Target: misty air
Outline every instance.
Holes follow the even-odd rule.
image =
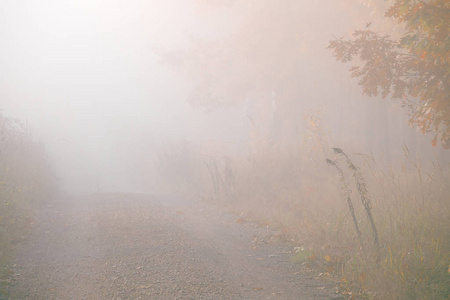
[[[0,13],[0,299],[446,299],[450,298],[450,133],[449,2],[440,0],[338,0],[334,1],[276,0],[247,1],[237,0],[76,0],[1,0]]]

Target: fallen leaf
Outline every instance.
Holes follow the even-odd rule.
[[[143,285],[139,287],[142,289],[147,289],[151,287],[151,285]]]

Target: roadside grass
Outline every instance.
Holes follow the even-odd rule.
[[[189,183],[195,182],[188,194],[197,196],[219,204],[265,226],[271,226],[279,231],[279,238],[295,243],[298,250],[291,260],[315,269],[334,278],[341,294],[351,299],[448,299],[450,295],[450,232],[450,165],[441,165],[433,159],[423,162],[418,158],[410,156],[407,147],[395,163],[376,160],[370,155],[352,154],[348,155],[364,182],[365,190],[363,200],[354,173],[340,155],[336,155],[322,139],[305,139],[302,149],[271,145],[264,141],[256,142],[247,156],[238,158],[223,155],[207,157],[203,163],[189,164],[199,169],[190,172]],[[340,163],[347,185],[346,189],[337,171],[325,162],[326,157]],[[349,208],[348,196],[352,201],[353,215]],[[367,207],[369,202],[372,219],[368,218]],[[377,243],[374,238],[374,226],[377,234]]]
[[[353,184],[351,196],[357,221],[361,232],[363,247],[359,241],[350,210],[345,205],[347,195],[341,195],[339,190],[343,182],[336,182],[325,172],[323,173],[322,187],[315,185],[314,172],[323,172],[316,169],[303,169],[310,179],[304,180],[300,174],[297,180],[288,179],[299,184],[289,186],[287,181],[278,172],[284,171],[287,162],[271,163],[267,166],[267,175],[259,166],[245,176],[246,180],[242,180],[241,190],[236,192],[236,206],[256,213],[257,217],[268,221],[284,231],[288,239],[293,239],[312,250],[314,255],[298,253],[295,259],[302,261],[302,255],[309,257],[311,261],[303,262],[335,275],[340,281],[340,292],[355,298],[394,299],[447,299],[450,295],[450,278],[449,269],[450,238],[448,228],[450,228],[450,168],[433,164],[428,171],[420,163],[405,156],[399,168],[382,168],[374,162],[361,161],[361,171],[366,178],[368,195],[372,201],[371,205],[373,217],[378,235],[378,244],[374,243],[372,226],[357,193],[357,187]],[[264,178],[260,179],[249,174],[263,174]],[[348,180],[352,180],[352,174],[347,174]],[[276,165],[280,166],[280,170],[276,170]]]
[[[12,281],[10,266],[14,258],[15,246],[26,237],[29,231],[30,225],[33,221],[33,209],[48,197],[54,185],[54,177],[44,148],[33,140],[28,131],[18,121],[6,118],[0,114],[0,226],[0,299],[7,298],[7,287]]]
[[[7,286],[11,283],[12,277],[10,266],[15,256],[14,248],[18,243],[24,239],[29,231],[29,223],[32,222],[32,213],[28,206],[21,203],[16,202],[16,199],[12,198],[7,199],[11,202],[7,203],[6,204],[3,197],[1,202],[0,223],[0,300],[7,295]]]
[[[406,148],[398,168],[382,166],[366,155],[361,161],[361,170],[365,173],[379,236],[380,244],[378,249],[370,239],[371,235],[369,222],[363,218],[364,212],[359,209],[358,214],[365,240],[366,250],[355,247],[344,256],[341,271],[343,282],[352,283],[341,286],[344,293],[346,288],[377,299],[447,299],[450,295],[449,257],[450,249],[450,237],[448,232],[450,217],[450,168],[441,166],[436,161],[426,167],[420,160],[411,158]],[[343,240],[345,245],[351,245],[350,237],[356,238],[355,228],[348,223],[346,229],[335,231],[333,244]],[[332,231],[332,226],[339,226],[335,220],[325,231]],[[352,195],[356,203],[359,195]]]

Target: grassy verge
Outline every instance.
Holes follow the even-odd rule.
[[[18,122],[0,115],[0,298],[7,296],[7,286],[11,280],[10,264],[14,258],[14,248],[26,235],[30,225],[33,221],[33,208],[48,197],[53,185],[53,177],[44,148],[33,140],[28,131]]]
[[[324,171],[322,180],[304,180],[304,176],[313,176],[318,170],[314,168],[309,170],[304,166],[304,175],[297,178],[298,185],[286,186],[286,180],[280,174],[266,182],[254,177],[250,179],[258,182],[247,182],[237,193],[237,199],[242,202],[247,201],[248,211],[255,211],[261,217],[277,225],[306,249],[306,254],[299,252],[296,257],[308,257],[307,264],[335,276],[340,280],[340,292],[354,298],[399,299],[447,299],[450,295],[450,278],[449,269],[450,238],[448,230],[450,226],[450,169],[437,165],[425,169],[420,162],[404,157],[403,162],[396,168],[383,168],[367,158],[360,159],[360,169],[367,184],[363,196],[359,190],[358,182],[351,183],[357,176],[350,171],[346,176],[349,185],[348,192],[339,192],[345,185],[342,179],[335,183]],[[270,172],[270,176],[277,174],[275,162],[265,169]],[[353,213],[348,204],[348,199],[352,200]],[[255,200],[249,200],[252,196],[257,196]],[[367,210],[370,206],[370,218]]]
[[[431,159],[425,163],[409,156],[408,151],[394,163],[387,163],[366,155],[348,155],[352,165],[340,154],[335,153],[320,141],[309,140],[302,149],[271,146],[262,142],[254,146],[247,156],[239,158],[201,154],[203,166],[197,158],[195,164],[189,163],[190,167],[196,167],[190,173],[189,181],[197,194],[240,212],[245,212],[249,218],[277,228],[285,238],[297,244],[297,253],[293,260],[307,265],[336,280],[343,295],[355,299],[446,299],[450,296],[450,232],[450,166],[444,166]],[[342,170],[342,176],[331,166],[325,162],[326,157],[337,163]]]

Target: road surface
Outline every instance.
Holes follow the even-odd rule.
[[[10,299],[317,299],[337,299],[332,283],[315,278],[304,268],[291,262],[293,247],[273,240],[274,231],[243,221],[235,215],[224,213],[215,207],[183,202],[181,198],[133,194],[100,194],[77,199],[69,198],[50,203],[39,209],[30,238],[20,244],[15,262],[13,283],[8,291]]]

